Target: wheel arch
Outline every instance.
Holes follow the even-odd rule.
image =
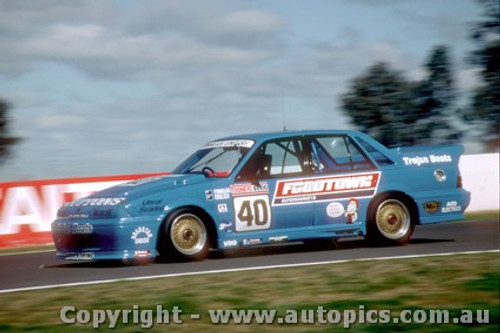
[[[367,208],[366,217],[368,224],[368,219],[372,219],[374,215],[377,205],[383,200],[389,198],[393,198],[401,200],[407,207],[410,213],[411,222],[415,225],[420,224],[420,220],[418,208],[417,204],[413,198],[408,194],[404,192],[400,191],[392,190],[394,191],[386,191],[379,193],[371,199]]]
[[[165,216],[159,227],[158,232],[157,248],[163,245],[164,239],[167,235],[164,231],[167,223],[173,220],[172,217],[183,212],[188,212],[197,215],[202,221],[207,229],[209,242],[211,248],[215,248],[217,245],[217,233],[214,219],[212,217],[206,210],[198,206],[194,205],[183,205],[185,206],[180,206],[174,209]]]

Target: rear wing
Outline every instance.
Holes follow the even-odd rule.
[[[426,146],[402,147],[390,149],[397,164],[407,166],[416,166],[444,164],[458,165],[460,157],[464,150],[463,146],[460,144],[450,144],[446,145]]]

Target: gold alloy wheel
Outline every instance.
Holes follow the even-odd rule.
[[[381,234],[385,237],[392,240],[397,240],[402,238],[409,232],[411,225],[411,219],[410,214],[406,206],[398,200],[394,199],[388,199],[381,203],[378,208],[376,214],[376,225]]]
[[[206,246],[207,238],[207,234],[205,226],[201,219],[195,215],[187,213],[179,216],[172,222],[170,230],[170,237],[173,245],[177,251],[184,255],[190,256],[198,254]]]

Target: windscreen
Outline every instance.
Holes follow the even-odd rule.
[[[215,172],[218,177],[227,177],[248,152],[255,142],[251,140],[222,140],[220,141],[214,141],[209,143],[204,147],[193,154],[172,171],[173,174],[200,173],[207,169],[210,171]]]

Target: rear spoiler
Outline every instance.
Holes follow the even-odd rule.
[[[401,165],[410,166],[435,165],[436,164],[453,164],[458,165],[460,157],[464,150],[463,146],[460,144],[449,144],[447,145],[425,146],[403,147],[392,149],[390,149],[396,159],[397,164]]]

